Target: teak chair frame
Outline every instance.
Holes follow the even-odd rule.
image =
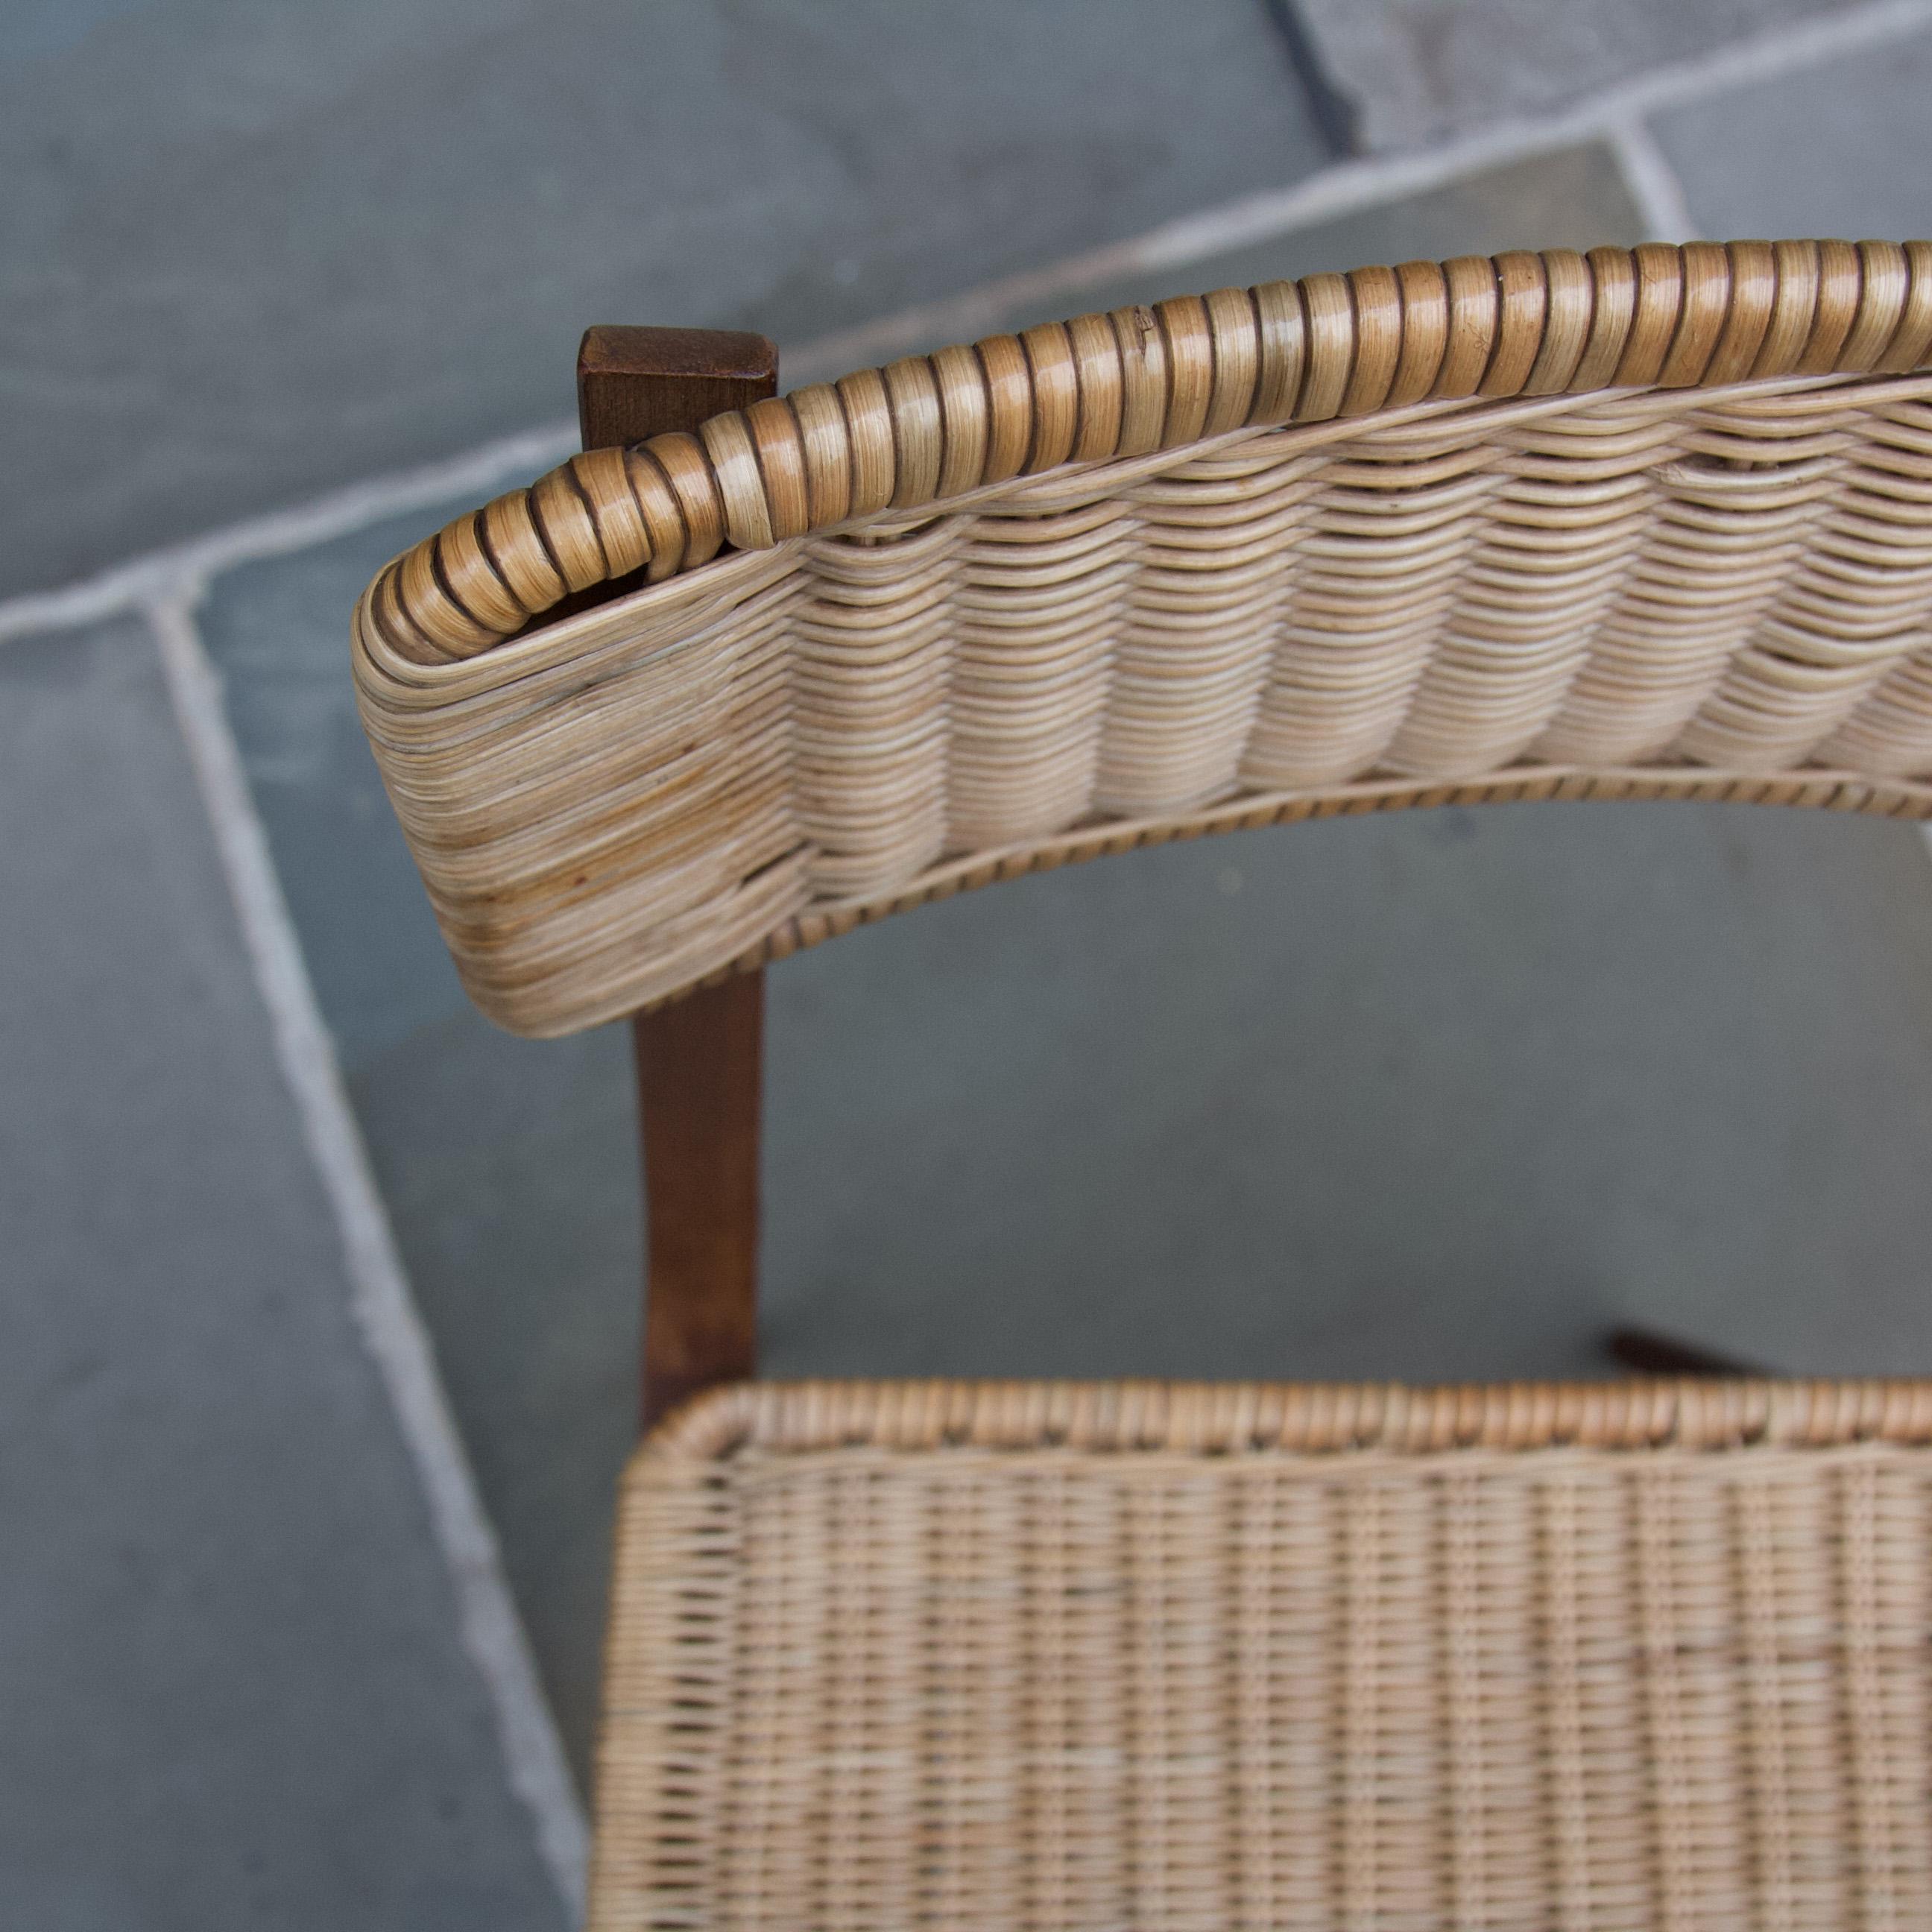
[[[763,969],[752,969],[632,1018],[647,1228],[640,1384],[640,1424],[646,1431],[692,1394],[755,1373],[764,1000]],[[581,340],[577,374],[580,426],[585,452],[639,444],[660,434],[694,431],[708,418],[776,394],[778,352],[766,338],[740,332],[594,326]]]

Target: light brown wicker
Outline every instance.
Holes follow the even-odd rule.
[[[355,664],[364,722],[464,982],[483,1010],[518,1031],[566,1032],[962,886],[1160,838],[1334,812],[1456,800],[1558,795],[1796,798],[1896,814],[1932,812],[1932,244],[1750,243],[1474,258],[1227,291],[996,338],[797,392],[630,451],[594,451],[422,543],[380,575],[356,614]],[[590,611],[518,632],[565,594],[646,570],[661,580]]]
[[[1709,1383],[1454,1389],[962,1384],[736,1385],[682,1411],[634,1461],[621,1507],[592,1921],[594,1928],[1893,1928],[1932,1923],[1932,1385]]]
[[[542,1034],[586,1026],[958,888],[1160,839],[1323,814],[1483,798],[1717,796],[1932,814],[1932,244],[1822,242],[1508,255],[1227,290],[917,357],[572,464],[440,532],[384,570],[356,615],[357,688],[375,752],[467,987],[506,1026]],[[1728,1382],[1435,1390],[952,1383],[729,1386],[674,1415],[633,1462],[620,1511],[592,1894],[595,1932],[680,1928],[1886,1928],[1932,1926],[1932,1384]],[[663,1150],[652,1175],[657,1388],[692,1386],[750,1357],[759,1003],[742,980],[640,1024]]]

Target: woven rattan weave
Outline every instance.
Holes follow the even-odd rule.
[[[517,1030],[568,1031],[961,886],[1154,839],[1338,809],[1548,794],[1805,799],[1893,814],[1932,812],[1932,244],[1753,243],[1467,259],[1220,292],[990,339],[715,417],[701,432],[585,455],[421,544],[380,575],[357,614],[356,664],[364,722],[454,956],[477,1003]],[[568,592],[656,577],[601,608],[526,628]]]
[[[601,1932],[648,1928],[1906,1928],[1932,1923],[1932,1386],[1720,1383],[1455,1390],[878,1384],[736,1387],[688,1409],[634,1460],[621,1511],[592,1924]]]

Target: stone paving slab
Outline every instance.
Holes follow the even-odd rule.
[[[129,622],[0,644],[0,896],[8,919],[0,952],[0,1514],[8,1538],[0,1586],[0,1924],[50,1932],[560,1928],[563,1915],[507,1779],[482,1684],[460,1648],[451,1590],[385,1395],[351,1322],[339,1246],[284,1084],[150,638]]]
[[[1282,0],[1296,10],[1321,80],[1341,103],[1357,146],[1370,152],[1411,148],[1504,118],[1552,111],[1582,95],[1670,62],[1707,53],[1776,28],[1846,10],[1856,0]]]
[[[1228,837],[1040,876],[890,921],[784,964],[770,979],[766,1355],[784,1372],[1246,1375],[1442,1380],[1609,1372],[1599,1338],[1618,1321],[1647,1319],[1752,1360],[1817,1372],[1932,1370],[1932,1196],[1922,1176],[1932,1130],[1932,862],[1912,827],[1739,806],[1512,806],[1344,820]]]
[[[1718,238],[1745,236],[1910,238],[1932,235],[1932,130],[1924,108],[1932,82],[1932,32],[1846,57],[1810,70],[1701,101],[1655,118],[1653,131],[1678,176],[1700,232]]]
[[[63,582],[137,550],[572,412],[569,358],[556,352],[591,320],[754,327],[791,341],[1130,234],[1244,192],[1293,182],[1327,158],[1277,32],[1253,0],[988,0],[958,8],[876,0],[737,0],[732,5],[616,4],[611,0],[344,0],[313,8],[205,0],[55,6],[0,9],[0,440],[20,489],[0,526],[0,594]]]

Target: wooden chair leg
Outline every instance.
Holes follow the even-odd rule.
[[[714,1383],[750,1376],[755,1370],[763,972],[737,976],[633,1021],[646,1193],[646,1247],[641,1414],[646,1429],[686,1397]]]
[[[640,1417],[646,1430],[683,1398],[715,1383],[748,1376],[755,1370],[763,982],[761,971],[700,990],[633,1022],[647,1222]],[[728,332],[599,327],[586,332],[577,370],[580,418],[585,449],[631,445],[662,433],[693,430],[707,417],[776,393],[777,351],[764,337]]]

